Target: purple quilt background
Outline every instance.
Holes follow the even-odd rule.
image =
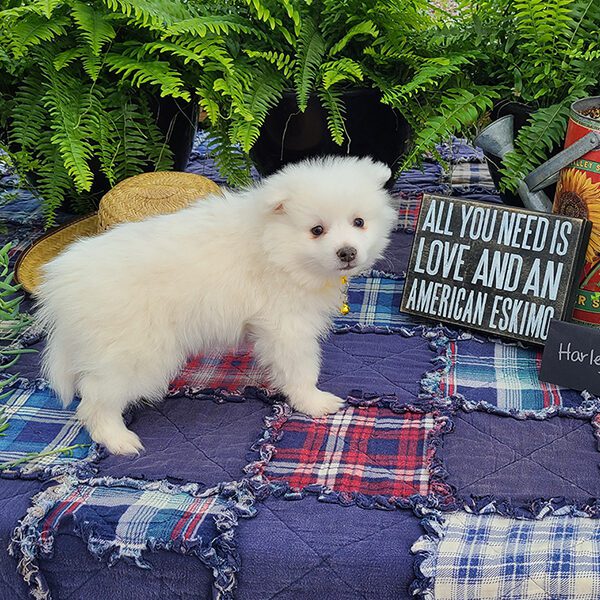
[[[410,598],[408,587],[412,578],[411,560],[409,552],[410,542],[423,533],[419,519],[409,512],[366,510],[321,503],[312,497],[299,502],[269,499],[261,506],[258,516],[241,523],[238,532],[239,548],[244,558],[239,578],[238,600],[314,600],[328,598],[339,600],[402,600]]]
[[[564,497],[572,501],[584,501],[591,497],[600,497],[600,457],[590,421],[571,418],[555,417],[545,420],[521,420],[479,412],[466,413],[460,412],[454,416],[454,431],[445,437],[440,455],[449,474],[447,481],[457,488],[457,494],[464,499],[471,495],[478,496],[492,495],[520,503],[539,498]]]

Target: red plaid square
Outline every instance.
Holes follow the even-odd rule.
[[[397,228],[403,230],[412,230],[415,228],[418,218],[423,194],[420,193],[412,197],[400,193],[398,203],[398,221]]]
[[[359,407],[350,406],[336,414],[316,419],[293,413],[280,429],[281,437],[275,444],[273,457],[265,467],[264,475],[271,482],[277,481],[286,482],[292,490],[300,491],[308,486],[319,486],[335,492],[377,495],[405,498],[415,495],[428,495],[432,490],[430,471],[434,450],[429,438],[439,432],[441,423],[436,413],[404,412],[400,414],[382,406]]]
[[[170,385],[170,393],[176,393],[183,389],[201,390],[206,389],[219,389],[234,393],[242,390],[247,386],[265,386],[266,382],[264,374],[258,366],[251,353],[251,349],[246,347],[226,353],[211,353],[201,354],[190,359],[182,371]]]

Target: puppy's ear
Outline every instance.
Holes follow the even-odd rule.
[[[264,180],[262,187],[262,196],[264,204],[272,214],[283,214],[287,211],[285,210],[288,200],[288,194],[285,186],[281,184],[280,179],[277,174]]]
[[[383,187],[391,177],[392,173],[389,167],[381,162],[368,160],[368,168],[369,172],[375,179],[379,187]]]

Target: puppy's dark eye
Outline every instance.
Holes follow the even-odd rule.
[[[323,226],[317,225],[310,230],[312,234],[316,237],[317,237],[323,234],[324,230]]]
[[[361,218],[355,218],[353,224],[355,227],[362,228],[364,225],[364,220]]]

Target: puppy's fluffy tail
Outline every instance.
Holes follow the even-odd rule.
[[[64,407],[68,406],[72,401],[76,392],[75,377],[72,358],[67,350],[67,346],[61,342],[56,332],[54,322],[47,307],[42,303],[38,303],[35,318],[38,327],[47,334],[47,342],[42,354],[42,374],[48,381],[51,387],[58,395]]]

